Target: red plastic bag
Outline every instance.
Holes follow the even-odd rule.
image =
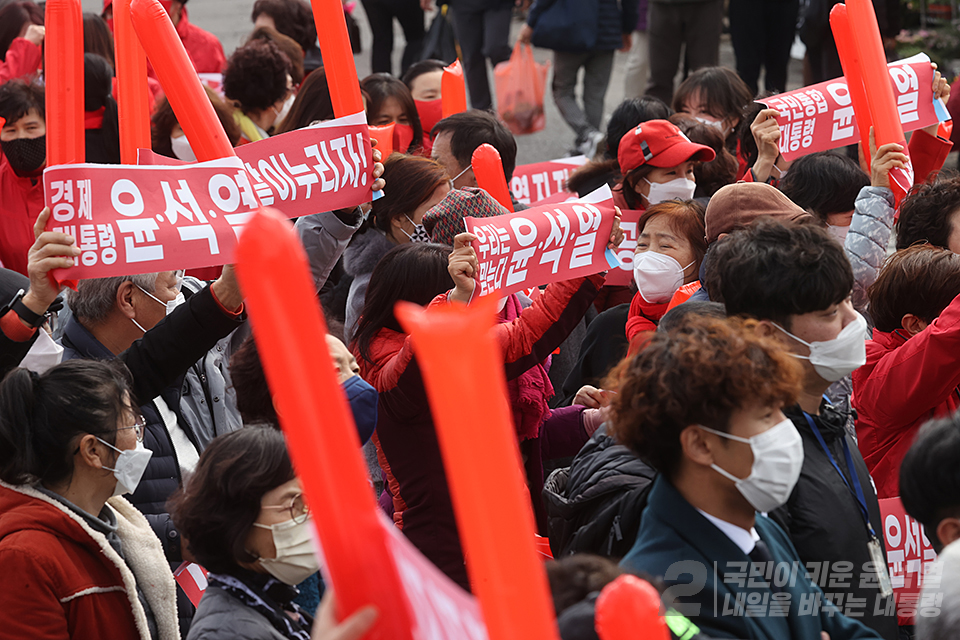
[[[509,61],[498,64],[495,68],[495,81],[498,111],[501,118],[514,135],[534,133],[545,128],[544,101],[544,91],[549,63],[539,64],[534,60],[532,48],[529,44],[524,45],[518,40]]]

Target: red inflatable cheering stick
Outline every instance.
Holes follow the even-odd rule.
[[[829,18],[831,26],[848,89],[849,96],[860,136],[862,153],[868,168],[872,161],[869,145],[869,132],[872,125],[872,121],[866,93],[863,82],[863,72],[858,52],[849,21],[846,4],[835,4],[831,11]]]
[[[46,34],[44,46],[45,59],[44,64],[45,85],[46,155],[47,166],[62,164],[83,163],[85,159],[83,40],[81,0],[48,0],[45,7],[45,18]]]
[[[907,148],[888,69],[872,0],[847,0],[846,6],[850,25],[857,25],[851,30],[860,58],[862,80],[874,128],[876,147],[892,143],[900,144],[906,154]],[[914,180],[912,164],[908,163],[907,169],[894,168],[889,172],[890,181],[897,205],[913,184]],[[869,136],[869,131],[861,131],[861,135]]]
[[[462,67],[458,59],[454,63],[444,68],[441,83],[441,94],[442,118],[467,110],[467,105],[465,85]]]
[[[231,144],[222,126],[176,31],[167,13],[158,0],[131,0],[131,15],[134,28],[143,47],[153,66],[166,96],[170,103],[198,161],[202,162],[235,155]]]
[[[137,164],[137,149],[142,148],[151,148],[150,113],[150,97],[147,81],[146,57],[133,26],[130,9],[131,0],[114,0],[113,5],[116,54],[117,96],[119,116],[121,160],[123,164]]]
[[[412,624],[403,597],[399,575],[384,536],[369,536],[370,531],[380,531],[375,500],[370,489],[353,418],[343,391],[336,378],[324,336],[327,332],[320,308],[316,304],[314,284],[302,246],[291,224],[274,210],[262,209],[247,223],[236,248],[237,273],[244,292],[257,345],[295,469],[312,512],[317,531],[342,618],[368,604],[376,605],[380,614],[375,628],[365,637],[371,640],[411,639]]]
[[[492,145],[485,143],[475,149],[472,156],[471,163],[478,186],[486,191],[510,212],[515,211],[506,181],[501,157],[499,153]]]
[[[647,640],[669,640],[671,635],[664,619],[660,614],[661,600],[658,591],[649,583],[633,575],[622,575],[604,588],[597,600],[595,612],[595,627],[601,640],[633,640],[638,637]]]
[[[364,111],[357,73],[346,25],[342,0],[311,0],[312,7],[317,30],[324,70],[335,116],[343,117]]]
[[[411,303],[398,302],[395,313],[405,331],[411,335],[430,402],[473,591],[479,598],[490,640],[557,640],[558,634],[546,576],[534,544],[534,520],[510,412],[501,349],[492,336],[496,299],[491,295],[470,306],[452,305],[424,310]]]

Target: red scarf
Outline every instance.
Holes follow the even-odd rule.
[[[638,291],[631,302],[626,325],[626,335],[630,344],[628,355],[632,355],[638,351],[651,332],[655,331],[660,320],[667,311],[669,306],[669,302],[661,303],[650,303],[645,301]]]

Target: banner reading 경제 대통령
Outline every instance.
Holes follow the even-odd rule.
[[[231,262],[237,237],[250,214],[261,206],[272,206],[290,218],[356,205],[371,200],[372,170],[370,143],[365,122],[353,115],[239,147],[238,157],[193,164],[96,165],[92,164],[58,165],[44,171],[45,198],[53,213],[47,227],[74,236],[81,251],[73,268],[56,272],[57,279],[94,278],[225,264]],[[159,160],[148,153],[143,154],[147,162]]]

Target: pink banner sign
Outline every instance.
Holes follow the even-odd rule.
[[[248,217],[261,206],[273,206],[290,218],[362,204],[371,200],[372,168],[370,145],[365,122],[344,125],[346,118],[256,142],[237,149],[239,157],[192,164],[155,164],[171,160],[141,149],[142,166],[82,164],[52,166],[44,171],[44,196],[53,213],[47,228],[74,236],[82,252],[72,268],[56,272],[58,280],[93,278],[230,264],[237,238]]]
[[[780,151],[785,160],[793,160],[804,155],[858,143],[861,135],[858,130],[850,95],[845,78],[841,77],[834,80],[757,100],[766,106],[778,110],[780,114],[777,120],[781,130]],[[888,69],[904,131],[909,132],[951,119],[942,101],[933,99],[933,70],[927,57],[921,53],[910,58],[890,63]]]
[[[601,207],[581,201],[531,208],[520,212],[489,218],[465,218],[466,229],[478,238],[473,244],[479,261],[478,288],[475,295],[482,296],[495,292],[502,297],[531,287],[593,274],[618,266],[616,256],[606,248],[612,229],[614,214],[612,207]]]
[[[577,197],[566,190],[566,183],[570,173],[586,163],[587,158],[583,155],[574,157],[517,166],[514,170],[510,186],[512,194],[519,202],[529,205],[560,194]]]
[[[913,619],[921,608],[928,605],[921,602],[921,589],[925,578],[936,559],[936,554],[926,536],[920,523],[907,514],[899,498],[879,499],[879,501],[889,574],[895,597],[897,614],[901,624],[913,624]]]
[[[371,148],[365,115],[355,114],[246,144],[236,148],[236,154],[243,162],[257,196],[263,206],[271,206],[291,218],[358,205],[371,200],[372,171]],[[171,165],[190,166],[180,161],[159,155],[149,150],[141,149],[138,156],[138,165]]]

